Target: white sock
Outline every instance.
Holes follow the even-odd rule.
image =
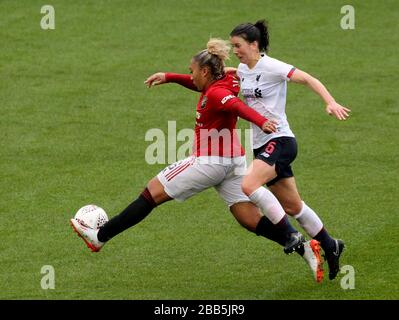
[[[260,187],[249,196],[250,200],[257,206],[258,206],[263,213],[273,224],[277,224],[285,216],[285,212],[281,205],[276,198],[269,190],[264,187]]]
[[[307,233],[312,238],[318,234],[323,227],[323,223],[315,212],[302,201],[303,207],[302,205],[302,209],[299,214],[295,215],[294,217],[298,222],[300,225]]]

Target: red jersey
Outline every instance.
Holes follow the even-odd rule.
[[[197,156],[208,156],[231,157],[243,156],[245,153],[243,148],[240,143],[236,130],[237,117],[239,116],[261,127],[267,119],[262,116],[254,110],[246,105],[237,97],[240,89],[237,79],[232,74],[226,74],[223,78],[214,82],[202,92],[196,108],[196,115],[195,136],[193,148],[193,154]],[[193,83],[190,75],[185,75],[166,73],[166,82],[175,82],[193,90],[197,90]]]

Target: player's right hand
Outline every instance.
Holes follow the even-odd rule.
[[[271,133],[276,132],[277,128],[277,122],[274,120],[267,120],[262,126],[262,131],[266,133]]]
[[[148,79],[144,82],[147,86],[149,88],[153,86],[158,85],[165,83],[166,83],[166,78],[165,73],[159,72],[160,73],[156,73],[147,78]]]
[[[330,115],[334,116],[339,120],[346,120],[349,116],[349,112],[350,114],[351,110],[333,101],[326,106],[326,112]]]

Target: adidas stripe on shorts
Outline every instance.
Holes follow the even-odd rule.
[[[250,202],[249,198],[244,194],[241,188],[241,184],[246,168],[246,160],[245,156],[230,158],[211,156],[192,156],[176,162],[170,165],[160,172],[157,177],[164,187],[166,193],[172,198],[178,201],[183,201],[198,193],[211,187],[215,188],[219,195],[226,203],[229,207],[236,203],[243,202]]]

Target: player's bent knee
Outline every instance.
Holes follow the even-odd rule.
[[[302,209],[302,203],[291,203],[289,204],[282,204],[284,210],[288,215],[293,216],[294,216],[300,213]]]
[[[249,196],[259,188],[260,187],[252,183],[249,179],[247,180],[244,178],[241,184],[242,191],[248,196]]]
[[[147,187],[155,203],[158,204],[162,203],[171,199],[166,193],[163,186],[157,177],[154,177],[148,182]]]

